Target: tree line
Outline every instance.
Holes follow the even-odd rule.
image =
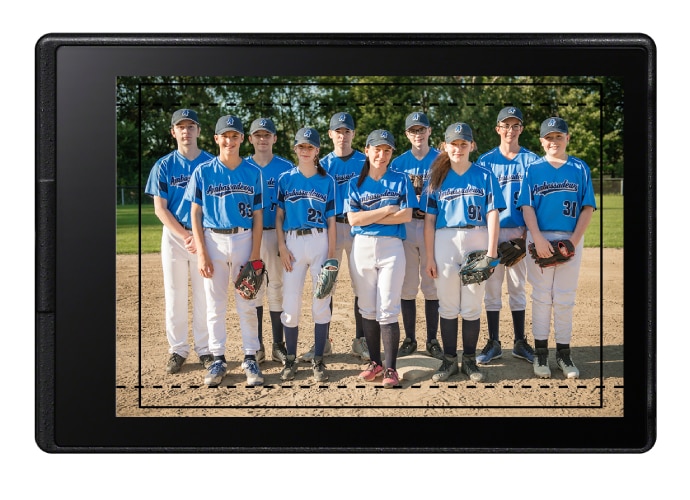
[[[356,121],[355,149],[363,150],[366,137],[373,129],[386,129],[394,134],[398,155],[410,147],[404,134],[406,116],[413,111],[423,111],[428,115],[432,128],[431,143],[436,146],[442,141],[445,128],[455,122],[465,122],[472,127],[478,150],[472,158],[500,144],[494,129],[498,112],[504,106],[513,105],[520,108],[525,118],[520,144],[540,155],[544,153],[539,142],[539,128],[542,121],[551,116],[560,116],[568,122],[571,136],[568,152],[585,160],[591,168],[593,179],[603,174],[623,178],[623,120],[624,100],[622,80],[611,77],[536,77],[398,77],[379,76],[375,77],[237,77],[233,78],[187,77],[120,77],[117,83],[117,181],[119,185],[144,186],[151,168],[157,159],[177,147],[169,131],[172,111],[186,106],[198,112],[201,123],[200,147],[215,155],[219,150],[213,138],[216,120],[227,113],[237,116],[242,120],[247,135],[252,121],[260,117],[271,117],[277,126],[278,139],[273,152],[294,162],[292,146],[295,132],[302,126],[314,127],[321,135],[321,157],[333,149],[327,134],[330,118],[335,112],[348,111]],[[245,139],[241,151],[242,157],[252,153],[251,146]]]

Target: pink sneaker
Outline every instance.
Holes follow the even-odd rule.
[[[383,383],[384,388],[391,388],[395,386],[399,385],[399,377],[396,370],[388,368],[385,372],[384,376]]]
[[[383,370],[382,366],[378,365],[376,362],[372,361],[364,371],[359,374],[358,378],[370,382],[375,380],[375,379],[383,374]]]

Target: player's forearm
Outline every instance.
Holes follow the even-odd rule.
[[[377,222],[380,224],[389,224],[389,225],[406,223],[412,221],[412,208],[406,208],[399,211],[393,214],[388,215],[382,219]]]
[[[584,206],[579,216],[575,229],[572,234],[570,240],[574,244],[576,247],[584,236],[585,232],[591,221],[593,215],[594,209],[592,206]]]
[[[528,229],[531,234],[533,239],[538,238],[543,238],[541,234],[537,220],[536,214],[533,207],[527,206],[522,207],[523,216],[526,225]]]
[[[488,241],[487,252],[488,256],[493,257],[497,257],[498,253],[497,251],[500,227],[499,219],[498,210],[492,210],[487,214],[488,236]]]
[[[263,209],[253,210],[252,221],[252,249],[250,257],[250,260],[258,260],[260,257],[260,251],[263,232]]]
[[[165,199],[158,197],[154,197],[154,213],[165,227],[180,238],[184,239],[188,236],[187,232],[167,207],[167,203]]]
[[[335,257],[336,243],[336,234],[335,217],[333,216],[327,219],[327,224],[328,246],[328,258],[330,259]]]

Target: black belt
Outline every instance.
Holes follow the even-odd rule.
[[[322,228],[310,228],[306,229],[300,229],[289,231],[293,233],[294,233],[298,236],[309,234],[312,234],[313,229],[314,231],[315,229],[317,233],[321,233],[325,230]]]
[[[227,229],[223,229],[209,228],[212,232],[222,234],[235,234],[239,232],[249,231],[248,230],[248,229],[240,227],[232,227],[234,228]]]
[[[275,227],[263,227],[263,230],[271,230],[275,229]]]
[[[425,212],[414,210],[412,216],[413,218],[418,219],[424,220],[425,218]]]
[[[344,215],[335,217],[336,222],[343,223],[347,223],[348,221],[347,214]]]
[[[474,225],[467,225],[465,226],[458,226],[458,228],[463,229],[472,229],[478,226]]]
[[[188,231],[192,231],[192,228],[190,227],[188,227],[184,225],[182,225],[183,228]]]

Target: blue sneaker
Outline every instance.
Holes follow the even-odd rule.
[[[220,359],[213,362],[208,370],[204,380],[205,384],[210,387],[216,387],[221,383],[223,378],[227,372],[227,364]]]
[[[258,386],[263,385],[264,379],[257,362],[255,359],[245,359],[241,365],[245,372],[247,379],[247,386]]]
[[[523,339],[515,341],[514,346],[511,354],[515,357],[523,359],[529,362],[529,363],[533,363],[534,359],[534,349]]]
[[[493,359],[497,359],[502,357],[502,351],[500,342],[495,340],[490,339],[487,344],[481,352],[481,353],[476,356],[476,364],[486,364],[490,363]]]

